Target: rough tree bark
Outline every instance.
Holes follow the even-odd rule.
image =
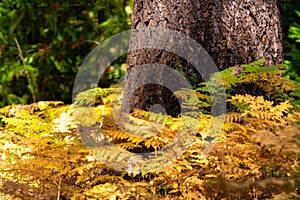
[[[208,52],[220,70],[239,64],[249,63],[264,57],[266,58],[266,65],[271,65],[283,63],[282,26],[281,27],[282,18],[282,6],[283,0],[176,0],[135,0],[132,15],[132,29],[148,27],[162,27],[178,31],[185,34],[200,43]],[[131,111],[135,108],[144,109],[148,110],[153,104],[161,103],[165,105],[170,114],[176,115],[178,112],[178,103],[162,86],[146,85],[135,92],[131,97],[130,104],[127,111]],[[132,70],[135,66],[147,63],[159,63],[167,65],[173,68],[178,68],[178,58],[170,53],[157,50],[141,49],[141,50],[130,52],[128,56],[128,73],[125,79],[125,90],[130,90],[130,82],[135,80],[134,70]],[[193,71],[191,66],[181,60],[185,73]],[[201,81],[201,76],[197,75],[198,81]],[[197,80],[190,80],[197,83]],[[130,42],[137,42],[133,40]]]

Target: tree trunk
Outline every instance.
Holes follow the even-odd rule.
[[[278,64],[283,62],[282,29],[281,23],[282,19],[282,4],[283,0],[223,0],[177,0],[173,1],[165,0],[135,0],[132,15],[132,29],[137,29],[147,27],[160,27],[175,30],[184,34],[192,38],[202,45],[210,55],[220,70],[239,64],[249,63],[264,57],[266,58],[265,65],[271,65]],[[127,91],[130,91],[130,83],[141,76],[133,71],[135,66],[150,63],[158,63],[167,65],[175,69],[180,69],[186,74],[196,74],[189,80],[194,86],[201,81],[201,75],[194,71],[192,66],[172,53],[154,49],[142,49],[128,53],[128,70],[125,79],[125,97]],[[165,104],[168,112],[174,115],[178,114],[178,101],[161,86],[150,85],[148,84],[135,91],[130,98],[129,106],[125,110],[130,112],[135,108],[150,110],[151,105],[159,103]],[[136,38],[132,38],[131,42],[137,42]]]

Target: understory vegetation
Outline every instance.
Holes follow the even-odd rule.
[[[205,83],[195,90],[199,100],[199,120],[196,134],[186,152],[170,165],[153,170],[137,173],[131,173],[126,170],[114,170],[92,155],[100,155],[107,162],[124,159],[117,151],[101,150],[83,145],[82,140],[94,142],[100,141],[104,137],[121,149],[134,152],[141,151],[153,151],[169,144],[182,124],[181,116],[174,118],[170,116],[164,118],[164,126],[154,135],[141,137],[122,131],[115,122],[112,109],[113,96],[120,88],[95,88],[78,94],[73,105],[66,105],[62,102],[54,101],[43,101],[27,105],[11,105],[0,109],[1,126],[0,131],[0,196],[4,199],[225,199],[300,199],[300,168],[299,164],[300,146],[300,129],[299,86],[284,77],[280,66],[264,67],[264,59],[242,66],[242,70],[236,73],[234,66],[218,73],[222,76],[222,84],[226,89],[228,113],[223,116],[212,116],[210,111],[211,101],[207,87],[215,84],[213,77],[211,82]],[[129,130],[153,123],[153,118],[159,121],[162,115],[136,110],[129,117],[132,124],[125,128]],[[206,134],[214,117],[222,117],[224,124],[218,135]],[[211,145],[212,149],[203,157],[203,147]],[[88,135],[79,135],[78,130],[87,128]],[[251,88],[253,93],[245,93],[245,89]],[[255,91],[261,91],[261,95],[254,95]],[[185,92],[177,92],[184,98]],[[87,106],[94,102],[96,106]]]

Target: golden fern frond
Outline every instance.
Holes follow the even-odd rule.
[[[226,120],[230,122],[241,123],[246,119],[241,115],[243,114],[235,112],[229,112],[231,113],[227,113],[226,116]]]
[[[226,133],[230,133],[232,132],[239,131],[245,134],[247,133],[247,128],[237,123],[229,121],[226,121],[224,124],[223,129]]]
[[[242,116],[246,117],[250,117],[259,119],[268,120],[278,121],[280,123],[284,123],[285,121],[285,116],[290,110],[290,109],[294,107],[289,103],[289,101],[282,102],[277,105],[274,106],[274,102],[265,100],[264,97],[260,96],[252,96],[247,94],[245,95],[239,95],[239,94],[234,96],[228,101],[230,102],[237,107],[237,108],[242,114]]]
[[[152,147],[162,147],[169,144],[173,139],[175,136],[176,132],[173,131],[168,129],[163,128],[160,132],[155,135],[151,137],[146,140],[145,141],[145,146],[149,148]]]
[[[94,185],[106,183],[123,183],[125,182],[123,178],[120,176],[111,175],[105,174],[106,175],[101,175],[96,177],[91,183],[91,185]]]
[[[39,117],[35,115],[31,115],[28,110],[21,110],[15,113],[14,113],[13,117],[6,117],[2,118],[3,122],[7,123],[6,124],[6,128],[16,133],[28,138],[33,137],[42,137],[50,132],[51,132],[51,125],[45,122],[44,121],[44,120]]]
[[[271,120],[265,120],[261,119],[259,120],[255,118],[248,118],[247,121],[248,122],[246,126],[249,129],[255,130],[254,132],[261,130],[271,130],[272,132],[281,128],[284,127],[284,124],[281,124]]]
[[[129,142],[124,142],[117,145],[124,149],[129,150],[133,150],[131,149],[137,148],[141,149],[142,147],[143,146],[135,143]]]
[[[152,123],[146,120],[131,116],[130,114],[129,117],[128,115],[130,121],[128,122],[134,124],[138,126],[148,126]]]
[[[117,130],[107,130],[104,128],[103,130],[106,136],[108,136],[112,141],[121,140],[126,140],[131,136],[126,133],[119,130],[115,131]]]

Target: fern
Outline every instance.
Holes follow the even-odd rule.
[[[21,110],[16,113],[15,113],[13,117],[4,117],[2,120],[7,124],[6,127],[8,129],[27,138],[42,137],[48,135],[48,134],[51,130],[51,128],[50,124],[46,123],[40,118],[38,116],[32,115],[26,110]]]
[[[79,93],[75,98],[74,104],[80,106],[94,106],[96,102],[96,104],[104,104],[103,99],[113,93],[116,89],[114,88],[93,88],[86,91]]]
[[[264,97],[269,99],[276,100],[275,104],[276,103],[284,101],[291,99],[294,106],[295,99],[298,94],[294,92],[299,87],[287,79],[283,77],[284,70],[281,70],[282,65],[267,66],[263,66],[265,59],[263,58],[259,60],[249,64],[243,64],[239,66],[231,67],[215,74],[212,76],[210,81],[201,84],[197,90],[200,94],[198,96],[200,101],[202,105],[206,106],[211,103],[209,96],[213,96],[218,94],[218,89],[220,85],[226,87],[226,94],[228,98],[229,98],[242,88],[246,87],[242,93],[246,93],[252,92],[247,90],[251,84],[253,88],[258,87],[257,91],[261,91],[264,93]],[[236,73],[235,71],[237,67],[240,70]],[[221,81],[218,77],[220,76],[222,77]]]
[[[227,101],[235,106],[239,112],[233,112],[227,113],[226,117],[227,121],[224,126],[223,130],[228,133],[232,133],[238,131],[245,136],[256,132],[262,130],[268,130],[272,132],[275,132],[283,128],[288,124],[293,124],[299,120],[298,114],[294,111],[294,107],[287,101],[274,105],[274,102],[266,100],[261,96],[252,96],[247,94],[245,95],[236,95]]]
[[[241,69],[240,73],[234,75],[234,71],[235,67],[231,67],[227,69],[220,72],[219,73],[222,78],[222,83],[218,84],[223,84],[227,89],[231,89],[240,85],[243,84],[255,83],[263,81],[273,81],[270,79],[268,79],[268,75],[272,75],[272,77],[281,77],[281,76],[284,71],[278,69],[283,66],[279,65],[271,66],[266,67],[262,65],[265,61],[265,59],[263,58],[261,59],[249,64],[245,64],[241,65]],[[212,81],[216,80],[213,76]]]
[[[244,134],[246,134],[248,130],[247,129],[247,128],[237,123],[228,121],[224,124],[223,130],[227,133],[231,133],[236,132]]]
[[[227,100],[230,102],[237,107],[237,108],[242,114],[242,116],[244,116],[265,120],[270,120],[281,123],[285,123],[285,115],[288,114],[292,106],[288,101],[282,102],[275,106],[274,107],[274,102],[269,101],[265,100],[262,96],[258,96],[258,97],[245,94],[247,95],[237,95],[233,96],[230,100]]]

